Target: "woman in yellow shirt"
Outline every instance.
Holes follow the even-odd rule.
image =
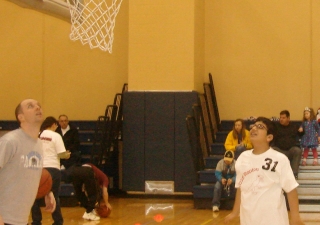
[[[234,123],[233,130],[229,132],[225,142],[225,147],[226,151],[230,150],[234,152],[235,154],[235,159],[237,159],[240,154],[244,151],[250,149],[253,147],[251,142],[250,141],[250,136],[249,132],[246,128],[245,125],[244,120],[240,119],[236,119]]]

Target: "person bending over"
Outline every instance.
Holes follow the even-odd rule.
[[[108,185],[109,183],[108,178],[102,171],[92,164],[88,163],[81,166],[75,166],[72,172],[73,185],[74,187],[76,196],[80,202],[82,207],[86,209],[85,213],[83,215],[83,219],[97,221],[95,220],[100,220],[100,217],[96,214],[95,209],[96,204],[99,204],[102,199],[108,208],[112,209],[112,208],[108,201]]]

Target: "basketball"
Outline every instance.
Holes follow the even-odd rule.
[[[49,172],[44,168],[43,167],[42,172],[39,185],[37,194],[36,199],[42,198],[50,192],[52,187],[52,178]]]
[[[111,213],[111,209],[106,206],[104,202],[102,202],[101,201],[100,206],[96,207],[96,211],[99,216],[103,218],[104,218],[108,217]]]

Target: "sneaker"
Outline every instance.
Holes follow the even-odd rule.
[[[219,210],[220,209],[216,206],[213,206],[212,209],[213,212],[218,212]]]
[[[82,217],[84,219],[88,219],[88,214],[89,213],[85,212]]]
[[[98,215],[97,216],[94,209],[93,211],[89,213],[85,212],[82,218],[88,220],[96,221],[101,219],[100,218]]]

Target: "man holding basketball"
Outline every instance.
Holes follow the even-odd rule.
[[[29,214],[37,193],[42,170],[42,154],[43,156],[42,144],[38,137],[39,132],[42,121],[42,109],[38,101],[31,99],[25,99],[16,107],[15,114],[16,118],[20,125],[20,128],[6,134],[0,138],[0,218],[2,217],[3,223],[0,219],[0,225],[5,224],[24,225],[28,223]],[[47,211],[52,212],[55,210],[55,200],[51,191],[45,198],[46,208]],[[12,200],[18,197],[20,200]]]

